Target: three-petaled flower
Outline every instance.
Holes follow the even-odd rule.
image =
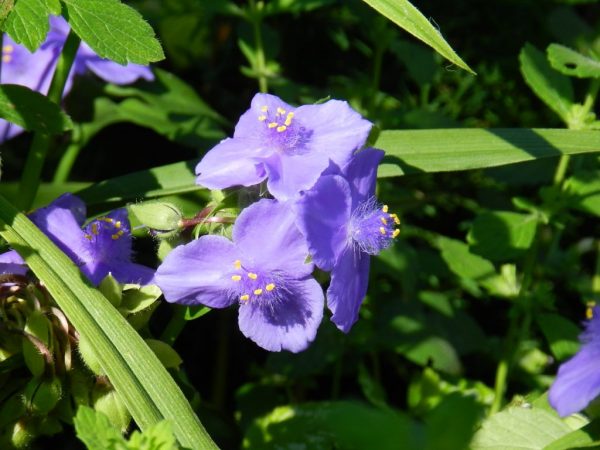
[[[562,417],[581,411],[593,400],[600,395],[600,306],[592,309],[592,317],[586,324],[585,331],[580,335],[581,347],[577,354],[560,366],[557,376],[549,391],[549,402]]]
[[[324,296],[321,287],[312,276],[313,263],[306,263],[308,252],[305,239],[294,224],[295,218],[288,205],[265,198],[242,211],[233,227],[233,241],[221,236],[208,235],[172,250],[156,272],[156,282],[168,301],[191,305],[200,304],[216,308],[222,308],[239,303],[239,327],[243,334],[265,349],[272,351],[288,350],[294,352],[303,351],[314,338],[323,315]]]
[[[304,194],[296,203],[299,227],[307,239],[311,254],[316,265],[323,270],[331,271],[331,282],[327,292],[327,305],[333,314],[332,320],[343,332],[348,332],[357,319],[360,306],[367,290],[370,264],[370,255],[374,255],[390,245],[392,241],[400,233],[396,227],[399,223],[398,216],[388,212],[387,206],[379,204],[374,197],[377,167],[383,155],[383,151],[369,148],[358,153],[354,158],[341,172],[331,169],[319,179],[315,186]]]
[[[32,53],[23,46],[15,43],[6,33],[3,37],[1,82],[26,86],[33,90],[46,94],[48,90],[55,67],[69,31],[69,25],[62,17],[50,16],[50,23],[51,28],[45,41],[38,50]],[[63,93],[67,94],[70,90],[74,76],[91,71],[103,80],[117,84],[126,84],[134,82],[140,77],[151,81],[154,77],[149,67],[133,64],[123,66],[109,60],[101,58],[83,41],[77,53]],[[4,120],[0,120],[0,143],[22,132],[21,128]]]
[[[55,244],[77,264],[82,272],[96,285],[110,273],[118,282],[125,283],[150,284],[153,280],[154,270],[145,266],[131,262],[132,250],[131,234],[126,209],[119,209],[92,221],[82,228],[86,215],[86,208],[82,200],[71,194],[64,194],[49,205],[32,213],[30,218]],[[24,265],[26,263],[12,250],[1,256],[3,261]]]
[[[363,146],[373,125],[363,118],[344,101],[330,100],[322,104],[292,107],[275,96],[267,94],[256,94],[251,103],[251,108],[241,116],[236,126],[233,138],[225,139],[207,153],[196,167],[197,183],[211,189],[221,189],[238,185],[249,186],[257,184],[268,178],[267,185],[269,191],[277,200],[286,200],[295,197],[298,192],[311,188],[331,161],[341,167],[350,161],[355,151]]]

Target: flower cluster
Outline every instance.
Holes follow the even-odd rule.
[[[51,27],[46,40],[38,50],[32,53],[23,46],[15,43],[6,33],[3,37],[2,54],[2,66],[0,82],[26,86],[33,90],[46,94],[49,88],[52,75],[69,31],[69,24],[61,17],[51,15],[50,22]],[[141,78],[151,81],[154,77],[149,68],[141,65],[131,64],[123,66],[109,60],[101,58],[83,41],[77,53],[63,93],[68,94],[71,88],[74,76],[84,74],[89,70],[105,81],[117,84],[129,84]],[[0,143],[23,132],[21,128],[4,120],[0,119]]]
[[[131,262],[132,250],[131,234],[126,209],[118,209],[105,216],[96,218],[83,227],[86,217],[86,208],[82,200],[72,194],[65,194],[49,205],[32,213],[30,218],[60,249],[72,259],[91,282],[97,285],[109,274],[122,283],[150,284],[153,280],[154,270],[145,266]],[[24,260],[13,250],[0,255],[0,273],[9,273],[24,274],[27,270]]]
[[[261,200],[242,211],[233,227],[233,239],[208,235],[173,250],[158,269],[155,279],[168,301],[186,304],[201,304],[217,308],[239,303],[239,326],[243,334],[267,350],[278,351],[283,349],[295,352],[305,349],[314,338],[323,314],[324,294],[319,284],[312,278],[313,266],[331,272],[331,282],[326,294],[327,305],[333,314],[331,319],[341,331],[348,332],[356,321],[367,289],[370,257],[388,246],[398,234],[399,218],[375,199],[376,172],[383,155],[383,151],[364,147],[372,125],[343,101],[332,100],[316,105],[306,105],[294,108],[272,95],[256,94],[249,110],[241,116],[232,138],[225,139],[207,153],[196,167],[197,183],[211,189],[254,185],[265,181],[269,192],[275,198]]]

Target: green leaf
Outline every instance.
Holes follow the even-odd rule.
[[[167,368],[178,368],[183,361],[179,355],[171,346],[164,342],[159,340],[153,339],[146,339],[145,341],[152,350],[156,355],[163,365]]]
[[[60,107],[41,94],[23,86],[10,84],[2,84],[0,87],[0,117],[21,127],[31,131],[42,132],[53,134],[59,134],[65,131],[72,129],[73,125],[68,115],[62,111]]]
[[[0,30],[4,30],[4,24],[6,19],[13,9],[14,7],[14,0],[0,0]]]
[[[529,214],[523,214],[507,211],[490,211],[477,215],[468,236],[468,240],[471,250],[475,253],[492,261],[503,261],[520,257],[530,246],[534,240],[538,220],[536,216]]]
[[[164,419],[172,419],[176,436],[182,445],[190,447],[216,448],[190,407],[182,392],[154,354],[138,334],[104,296],[91,286],[72,261],[57,248],[32,222],[0,196],[0,234],[25,260],[30,268],[43,282],[66,316],[81,335],[87,337],[105,372],[139,426],[144,429]]]
[[[144,65],[164,59],[164,54],[152,28],[137,11],[117,0],[61,0],[65,6],[68,21],[75,33],[101,57],[110,59],[120,64],[135,63]]]
[[[132,434],[128,444],[128,449],[133,450],[175,450],[179,448],[176,444],[176,442],[172,432],[172,428],[169,422],[163,421],[151,427],[141,433],[135,430]]]
[[[119,308],[128,314],[134,314],[142,311],[148,308],[158,300],[162,293],[159,287],[155,285],[148,285],[142,286],[135,284],[126,284],[123,286],[122,297],[122,302]]]
[[[407,0],[363,0],[369,5],[391,21],[428,45],[452,63],[473,74],[475,73],[455,52],[442,36],[440,30],[434,27],[431,23],[420,11]]]
[[[557,314],[549,313],[536,314],[536,320],[548,342],[552,353],[558,361],[562,361],[574,355],[579,349],[580,345],[578,337],[582,330],[570,321],[562,316]]]
[[[578,172],[566,181],[565,186],[568,193],[572,196],[569,202],[569,206],[600,217],[600,171],[583,170]]]
[[[198,319],[206,314],[211,311],[211,308],[204,306],[186,306],[184,317],[186,321]]]
[[[468,246],[463,242],[452,239],[442,237],[437,241],[440,249],[442,257],[452,271],[456,274],[462,277],[472,279],[484,283],[486,279],[496,276],[496,271],[494,265],[488,260],[470,252]]]
[[[545,447],[544,450],[571,450],[581,448],[598,448],[600,445],[600,420],[594,420],[581,428],[573,431],[561,437]]]
[[[573,90],[571,82],[569,78],[554,70],[548,62],[544,54],[532,45],[527,43],[520,52],[519,56],[521,72],[526,82],[538,97],[550,108],[560,116],[563,121],[567,122],[570,111],[573,105]]]
[[[109,449],[118,443],[125,444],[125,440],[118,429],[113,426],[106,415],[86,406],[80,406],[78,409],[73,421],[77,437],[85,444],[88,450],[105,450]]]
[[[436,129],[432,130],[390,130],[381,132],[375,146],[385,151],[386,155],[378,171],[378,177],[386,177],[425,172],[440,172],[486,168],[550,157],[565,155],[591,153],[600,151],[600,133],[596,131],[587,131],[556,129]]]
[[[17,0],[4,25],[4,29],[16,43],[23,45],[33,53],[45,40],[48,32],[50,28],[49,23],[49,15],[53,12],[51,7],[46,0]]]
[[[566,75],[582,78],[600,78],[600,61],[586,56],[565,46],[558,44],[550,44],[547,49],[547,56],[549,61],[553,68]]]
[[[572,429],[554,413],[535,406],[521,406],[511,407],[492,416],[483,423],[482,427],[476,434],[469,448],[473,450],[542,450],[545,446],[572,431]]]

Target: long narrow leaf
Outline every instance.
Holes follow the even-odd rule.
[[[181,391],[153,353],[136,332],[106,298],[90,285],[70,259],[61,252],[28,218],[0,196],[0,233],[14,249],[18,251],[31,269],[43,282],[76,329],[89,340],[111,382],[124,400],[127,407],[139,426],[144,429],[164,419],[170,420],[177,438],[184,447],[206,449],[217,448],[200,423]]]

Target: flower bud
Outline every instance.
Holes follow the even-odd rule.
[[[104,374],[102,367],[99,360],[91,346],[89,341],[84,335],[80,335],[78,346],[78,350],[81,357],[84,362],[87,366],[94,374],[99,376]]]
[[[25,329],[26,337],[23,341],[23,354],[25,363],[34,376],[41,376],[45,371],[47,361],[51,358],[49,346],[52,338],[52,325],[46,316],[40,310],[34,310],[28,317]]]
[[[56,377],[53,377],[49,379],[34,378],[29,381],[25,388],[24,394],[26,406],[33,412],[39,414],[47,414],[55,408],[62,396],[62,385],[60,379]]]
[[[152,229],[165,232],[178,230],[180,221],[183,216],[178,207],[171,203],[165,202],[157,202],[147,202],[128,205],[129,213],[135,217],[140,223]]]
[[[107,391],[104,389],[98,389],[93,392],[94,399],[94,403],[93,405],[95,410],[103,413],[108,417],[112,424],[122,432],[126,432],[131,420],[131,416],[124,404],[119,394],[114,390]]]

